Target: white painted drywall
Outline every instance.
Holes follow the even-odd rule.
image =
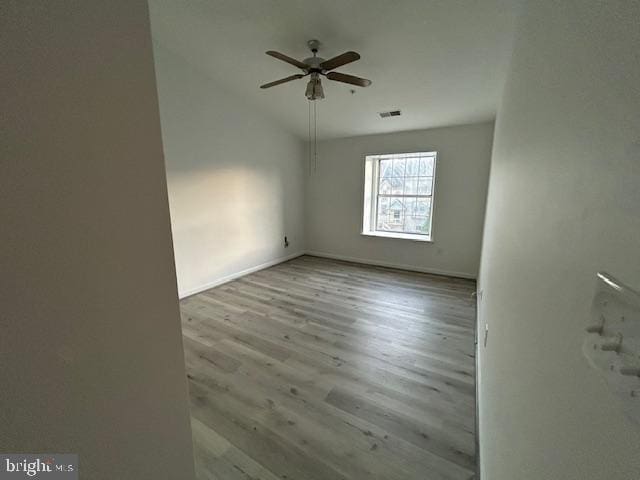
[[[313,253],[383,265],[398,266],[420,270],[475,278],[478,270],[493,131],[493,122],[417,131],[346,138],[319,142],[317,171],[307,177],[306,202],[306,227],[307,249]],[[361,235],[364,183],[364,159],[367,154],[409,152],[414,151],[438,151],[433,223],[433,243]]]
[[[628,1],[563,0],[538,0],[526,2],[496,128],[480,280],[484,294],[480,310],[480,321],[489,323],[488,345],[480,354],[480,417],[482,478],[488,480],[628,480],[640,478],[640,430],[622,415],[617,403],[595,371],[591,370],[581,353],[597,271],[603,269],[636,288],[640,286],[640,38],[640,3]]]
[[[318,134],[322,139],[413,130],[494,120],[509,59],[513,36],[516,0],[397,0],[218,0],[212,1],[150,0],[153,32],[161,34],[173,48],[229,90],[266,110],[303,139],[307,134],[306,78],[263,91],[256,86],[297,73],[296,68],[265,55],[265,50],[276,50],[297,59],[308,58],[311,54],[305,42],[316,37],[322,42],[318,55],[327,59],[349,50],[357,51],[362,59],[339,68],[342,72],[371,79],[373,85],[352,95],[348,84],[325,80],[323,86],[327,99],[319,104],[324,120],[318,123]],[[405,114],[391,122],[381,122],[376,112],[401,108]]]
[[[4,0],[0,8],[0,185],[0,417],[0,452],[79,453],[79,472],[82,479],[191,479],[194,475],[187,395],[160,128],[147,7],[146,3],[117,0],[106,2]]]
[[[210,287],[260,266],[264,266],[304,251],[304,189],[303,168],[304,146],[302,142],[241,98],[231,94],[196,67],[154,39],[154,47],[176,264],[179,290],[181,297]],[[291,244],[285,249],[283,239],[286,234]]]

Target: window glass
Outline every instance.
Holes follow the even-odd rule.
[[[435,168],[435,153],[409,153],[371,157],[367,157],[368,162],[378,162],[371,171],[375,172],[373,180],[375,186],[372,191],[370,205],[371,211],[364,213],[372,216],[372,229],[383,232],[394,232],[417,235],[431,235],[432,200]]]

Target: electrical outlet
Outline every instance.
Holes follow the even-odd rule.
[[[624,412],[640,425],[640,293],[633,290],[606,273],[597,273],[598,282],[592,305],[590,324],[586,328],[587,336],[583,344],[583,352],[592,367],[599,372],[609,388],[619,399]]]

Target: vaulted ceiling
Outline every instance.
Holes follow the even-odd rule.
[[[327,59],[351,49],[362,55],[361,60],[335,70],[371,79],[374,84],[364,89],[323,79],[326,98],[318,103],[318,133],[321,138],[339,137],[471,123],[494,119],[512,46],[516,0],[174,0],[150,0],[153,39],[177,53],[209,75],[220,87],[248,101],[301,138],[306,138],[308,126],[308,105],[304,94],[307,78],[263,90],[258,85],[300,72],[294,67],[264,54],[265,50],[276,50],[298,59],[311,56],[305,41],[316,38],[323,42],[319,55]],[[383,119],[377,113],[400,108],[402,116]]]

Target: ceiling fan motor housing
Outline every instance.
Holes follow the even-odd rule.
[[[310,57],[302,61],[310,67],[308,70],[309,72],[313,72],[315,71],[320,72],[324,71],[320,68],[320,64],[325,61],[325,59],[321,57],[313,56],[315,57]]]

